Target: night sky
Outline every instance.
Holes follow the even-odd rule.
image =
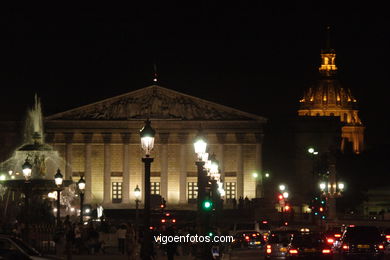
[[[315,6],[276,3],[268,5],[238,1],[233,5],[208,4],[178,5],[162,1],[159,5],[90,9],[1,9],[0,14],[0,82],[2,91],[0,109],[2,119],[19,119],[33,102],[34,92],[42,98],[45,115],[55,113],[151,85],[153,72],[153,62],[157,63],[160,85],[172,89],[249,112],[273,118],[295,115],[304,88],[317,77],[320,58],[320,49],[324,46],[326,25],[332,25],[332,44],[336,51],[340,78],[346,87],[350,87],[359,103],[362,119],[366,126],[367,140],[371,146],[390,144],[390,129],[387,106],[389,97],[383,92],[389,88],[389,33],[387,8],[380,6],[364,6],[352,5],[345,7],[328,2],[321,7]]]

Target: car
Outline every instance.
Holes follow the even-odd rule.
[[[266,244],[265,257],[267,259],[276,258],[281,259],[285,259],[285,258],[287,254],[287,247],[290,242],[291,239],[293,234],[297,234],[299,232],[295,230],[278,230],[276,231],[271,231]]]
[[[384,257],[385,246],[386,240],[381,234],[380,230],[374,226],[356,226],[352,225],[347,227],[340,241],[340,245],[338,249],[341,255],[346,259],[355,259],[360,256],[373,257],[380,259]]]
[[[330,228],[324,233],[326,238],[327,243],[332,246],[336,247],[340,244],[340,240],[343,233],[343,231],[342,227],[334,227]]]
[[[232,244],[232,248],[262,248],[265,246],[265,242],[263,237],[258,231],[254,230],[247,230],[245,231],[241,231],[237,232],[234,236],[234,239]]]
[[[293,234],[289,244],[287,247],[287,251],[286,253],[287,259],[295,259],[304,257],[311,259],[333,259],[333,252],[331,246],[327,245],[326,238],[323,233],[315,232],[301,232],[297,234]]]
[[[32,247],[24,242],[18,238],[7,235],[0,235],[0,259],[3,260],[41,260],[58,259],[60,258],[50,257],[44,256]]]

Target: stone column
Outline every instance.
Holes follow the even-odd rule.
[[[243,197],[244,193],[244,183],[243,168],[243,163],[242,152],[243,154],[242,144],[237,144],[237,171],[236,175],[237,187],[237,198]]]
[[[123,196],[122,203],[125,204],[131,203],[130,202],[129,198],[130,194],[130,180],[129,159],[129,145],[131,134],[129,133],[121,133],[122,140],[123,144],[123,183],[122,187],[123,191]]]
[[[159,133],[160,143],[160,167],[161,171],[160,180],[160,194],[167,202],[168,200],[168,144],[169,134],[167,133]]]
[[[225,177],[225,173],[224,156],[224,151],[225,147],[224,146],[226,139],[226,133],[217,133],[217,137],[219,145],[218,146],[218,152],[217,156],[221,173],[221,177],[224,183]]]
[[[186,192],[187,180],[187,142],[188,134],[186,133],[180,133],[179,135],[180,149],[180,168],[179,189],[179,203],[182,204],[187,204],[187,196]]]
[[[66,180],[71,179],[73,174],[72,169],[72,143],[74,134],[72,133],[64,133],[65,147],[65,178]]]
[[[256,141],[255,158],[255,167],[257,174],[258,172],[258,177],[256,180],[256,198],[261,198],[264,196],[263,189],[263,181],[262,162],[262,147],[263,135],[262,133],[259,133],[255,134]]]
[[[91,145],[93,134],[94,133],[83,133],[84,137],[85,149],[85,160],[84,175],[86,183],[85,192],[85,203],[91,203],[92,199],[92,181],[91,160]]]
[[[104,179],[103,183],[104,187],[103,192],[103,203],[106,204],[111,203],[111,133],[102,133],[103,140],[104,144]]]

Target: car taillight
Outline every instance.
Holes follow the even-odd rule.
[[[331,252],[331,250],[329,249],[323,249],[322,252],[324,254],[330,254]]]
[[[390,235],[386,235],[386,239],[389,240],[390,240]]]
[[[250,237],[249,236],[245,236],[245,240],[249,241],[250,239]]]
[[[341,236],[341,234],[335,234],[334,237],[336,238],[340,238]]]
[[[382,249],[384,249],[384,245],[380,244],[379,246],[378,244],[378,249],[384,250]]]
[[[289,252],[291,254],[298,254],[298,250],[294,249],[290,249]]]
[[[348,250],[349,248],[349,246],[347,245],[343,245],[342,248],[344,250]]]
[[[327,241],[328,244],[333,244],[334,243],[334,239],[330,238],[328,238]]]

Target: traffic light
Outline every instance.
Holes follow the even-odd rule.
[[[213,202],[211,200],[207,199],[203,201],[202,204],[202,209],[206,211],[210,211],[213,207]]]
[[[284,198],[282,194],[279,194],[278,197],[279,201],[283,200]]]

